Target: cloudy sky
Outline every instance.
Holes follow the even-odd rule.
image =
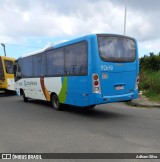
[[[7,55],[13,57],[17,58],[23,54],[40,49],[49,44],[63,40],[69,40],[76,37],[92,33],[108,33],[123,34],[124,30],[124,16],[125,0],[79,0],[81,1],[73,0],[0,0],[0,42],[6,44]],[[142,56],[151,52],[158,53],[160,50],[160,0],[126,0],[127,4],[127,14],[126,31],[126,35],[136,38],[138,42],[139,48],[139,55]],[[0,55],[3,55],[3,49],[0,45]]]

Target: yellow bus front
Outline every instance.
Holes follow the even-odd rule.
[[[0,56],[0,90],[4,90],[15,91],[14,79],[13,68],[14,63],[15,59],[13,58],[6,57],[2,56]]]

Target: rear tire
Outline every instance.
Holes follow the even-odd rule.
[[[51,98],[51,102],[52,106],[54,109],[59,111],[60,109],[61,111],[61,107],[58,96],[55,94],[53,94]]]
[[[24,102],[28,102],[28,99],[25,95],[24,90],[22,96],[23,94],[23,98]]]
[[[85,107],[84,106],[84,110],[91,111],[95,109],[93,108],[97,105],[90,105]]]
[[[93,109],[96,105],[89,105],[88,107],[89,109]]]

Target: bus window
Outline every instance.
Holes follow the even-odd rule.
[[[4,61],[6,72],[6,73],[11,74],[13,74],[13,61],[5,60]]]
[[[68,46],[65,47],[65,74],[68,75],[86,75],[87,73],[87,60],[88,56],[87,49],[87,43],[85,42],[81,42],[79,43],[78,43]]]
[[[33,58],[33,63],[34,73],[34,77],[37,77],[41,75],[41,54],[36,54],[38,55],[34,55]]]
[[[30,57],[25,57],[24,59],[20,59],[19,58],[18,63],[21,68],[21,73],[22,77],[33,77],[33,63],[32,56],[28,56]]]
[[[65,74],[68,75],[75,75],[76,73],[76,52],[75,45],[72,45],[65,47]]]
[[[80,42],[82,43],[78,43],[76,46],[76,58],[77,72],[78,75],[86,75],[87,73],[87,60],[88,62],[87,58],[88,59],[87,55],[88,57],[87,50],[87,43],[85,42]]]
[[[134,40],[122,37],[111,37],[99,36],[98,39],[99,50],[100,56],[102,59],[102,60],[110,62],[133,62],[135,60],[136,52],[136,47],[135,42]]]
[[[47,76],[57,76],[64,75],[64,52],[63,48],[59,48],[57,49],[51,50],[47,52]]]
[[[41,58],[42,56],[41,61],[41,76],[46,76],[47,75],[47,71],[46,66],[47,65],[46,62],[46,53],[42,53],[42,54]]]

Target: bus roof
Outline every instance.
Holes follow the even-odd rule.
[[[4,56],[0,56],[0,58],[8,60],[17,60],[15,58]]]

